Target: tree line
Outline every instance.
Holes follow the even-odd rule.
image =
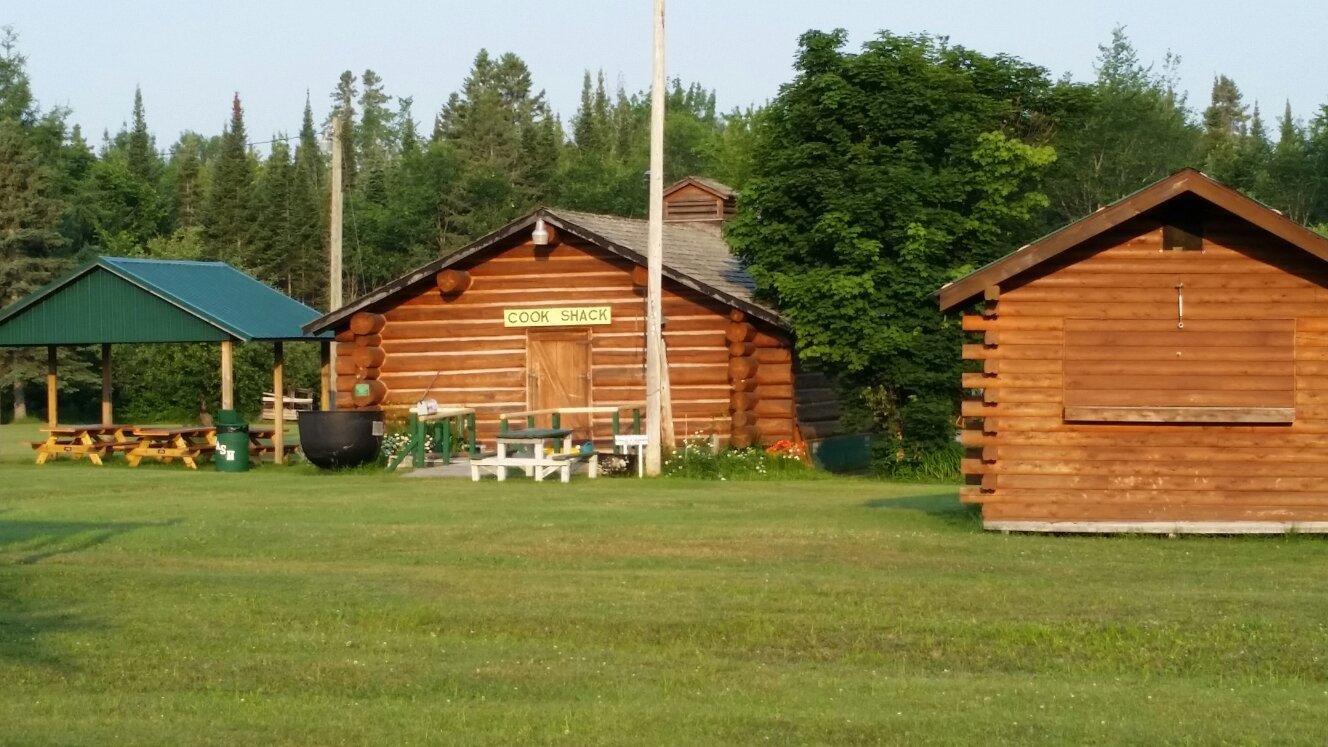
[[[706,175],[740,189],[738,214],[727,230],[730,242],[751,267],[761,293],[793,321],[803,362],[837,372],[846,398],[878,438],[883,466],[909,470],[952,443],[960,366],[958,325],[938,314],[931,295],[941,284],[1184,166],[1194,166],[1312,226],[1328,226],[1328,108],[1301,119],[1286,106],[1272,125],[1229,77],[1217,76],[1206,107],[1193,107],[1177,86],[1178,57],[1143,63],[1121,28],[1098,51],[1093,80],[1075,81],[1009,55],[978,53],[935,36],[882,34],[852,51],[843,32],[809,32],[801,37],[792,80],[762,106],[720,113],[713,89],[674,80],[667,97],[666,178]],[[149,128],[151,100],[139,91],[127,105],[128,121],[92,146],[67,109],[39,107],[14,32],[5,29],[0,46],[0,301],[10,302],[94,254],[225,260],[317,308],[325,309],[329,123],[339,118],[345,185],[345,289],[351,298],[542,204],[634,217],[646,213],[649,102],[646,92],[607,86],[604,72],[585,72],[579,105],[566,121],[553,111],[527,65],[516,54],[479,52],[465,80],[438,111],[417,118],[411,97],[394,95],[375,71],[343,72],[326,96],[306,96],[302,119],[293,132],[250,134],[238,93],[218,134],[185,132],[164,146]],[[126,416],[178,418],[215,403],[215,350],[188,346],[124,346],[117,352],[117,395]],[[1,351],[0,398],[18,412],[42,368],[28,352]],[[262,346],[242,346],[236,366],[240,400],[256,407],[270,355]],[[76,349],[61,359],[72,398],[96,395]],[[315,366],[311,352],[289,354],[292,381],[312,386]]]
[[[95,254],[225,261],[316,308],[326,309],[330,123],[339,119],[345,197],[343,286],[350,299],[545,203],[617,215],[645,215],[649,101],[646,93],[607,88],[603,72],[585,74],[580,107],[566,125],[551,108],[526,64],[515,54],[480,51],[461,86],[423,126],[416,118],[412,98],[392,96],[376,71],[342,72],[317,115],[313,97],[307,97],[298,131],[255,135],[248,130],[241,94],[235,94],[220,134],[185,132],[163,147],[149,126],[149,102],[140,90],[128,104],[128,119],[120,131],[103,133],[95,148],[67,109],[39,107],[14,31],[6,28],[0,37],[0,302],[7,305]],[[136,418],[185,418],[215,404],[216,351],[206,346],[119,346],[114,352],[119,411]],[[700,172],[735,182],[743,178],[753,112],[717,113],[714,92],[674,79],[669,92],[668,134],[669,178]],[[0,351],[0,393],[13,417],[26,415],[29,391],[43,378],[44,354],[14,349]],[[242,346],[236,357],[237,400],[256,410],[271,355],[262,346]],[[62,383],[75,411],[93,399],[92,351],[65,350],[61,352]],[[314,385],[314,352],[295,346],[288,359],[289,378],[299,386]]]
[[[1176,84],[1179,59],[1169,54],[1158,67],[1142,63],[1121,27],[1098,50],[1093,81],[1053,78],[1046,69],[1010,56],[981,54],[938,37],[882,34],[857,50],[847,50],[844,32],[808,32],[800,40],[794,78],[760,114],[752,158],[728,238],[751,268],[760,289],[794,323],[802,363],[835,371],[860,425],[876,433],[876,462],[883,471],[936,478],[957,474],[962,451],[954,440],[959,409],[962,337],[957,318],[939,314],[933,294],[944,284],[1185,166],[1197,168],[1322,231],[1328,226],[1328,106],[1301,123],[1286,106],[1271,137],[1260,106],[1245,101],[1233,79],[1218,75],[1203,111],[1193,110]]]

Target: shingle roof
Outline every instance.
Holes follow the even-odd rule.
[[[763,308],[771,314],[776,314],[775,310],[758,303],[755,298],[755,284],[741,261],[733,255],[727,242],[711,228],[679,224],[664,223],[663,232],[663,255],[664,265],[737,299]],[[554,208],[548,211],[552,216],[564,218],[617,244],[644,256],[647,251],[648,222],[644,220],[602,215]]]
[[[84,285],[75,282],[96,273],[106,272],[155,297],[151,303],[168,305],[153,308],[171,309],[240,341],[267,340],[291,340],[309,338],[300,327],[318,316],[318,311],[287,296],[225,263],[112,257],[102,256],[24,298],[0,312],[0,326],[58,297],[68,287],[71,293],[85,294]],[[85,328],[84,334],[96,335],[99,328],[122,330],[132,327],[133,318],[138,314],[133,297],[121,297],[121,303],[108,307],[95,305],[95,299],[71,299],[72,305],[62,301],[49,307],[83,312],[78,322]],[[183,333],[179,330],[204,328],[173,325],[165,336],[147,336],[150,341],[195,341],[197,332]],[[169,319],[159,315],[153,318],[169,323]],[[188,340],[173,338],[180,335],[192,337]],[[104,317],[100,323],[88,316]],[[105,339],[109,342],[128,341]]]
[[[438,271],[490,247],[500,241],[530,228],[541,217],[561,230],[641,264],[645,264],[648,224],[645,220],[612,216],[555,208],[543,208],[513,222],[453,253],[429,263],[389,283],[306,325],[303,329],[324,332],[355,312],[375,305],[411,286],[431,280]],[[785,329],[789,325],[773,308],[756,300],[752,278],[721,236],[709,228],[665,223],[662,274],[678,282]]]
[[[721,198],[727,200],[736,197],[737,191],[723,183],[708,177],[696,176],[689,176],[669,186],[665,191],[666,195],[687,184],[691,183],[712,192]]]

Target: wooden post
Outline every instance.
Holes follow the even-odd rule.
[[[228,339],[221,342],[220,347],[221,351],[220,360],[220,408],[226,410],[234,410],[233,350],[233,341]]]
[[[333,117],[332,125],[329,235],[329,312],[339,309],[343,304],[342,240],[343,232],[343,204],[341,122],[340,117]],[[328,409],[336,409],[335,401],[337,386],[335,366],[329,369],[329,395],[327,401],[333,403]],[[331,341],[329,355],[331,360],[335,360],[337,342]]]
[[[279,465],[284,463],[284,348],[283,341],[274,341],[273,346],[274,355],[273,364],[273,389],[274,399],[273,408],[274,430],[272,441],[274,452],[274,464]]]
[[[111,347],[110,343],[102,343],[101,348],[102,396],[101,409],[101,419],[103,425],[111,425],[113,421],[112,386],[111,379],[112,374]]]
[[[332,409],[332,400],[331,396],[333,371],[332,370],[331,341],[321,341],[320,346],[320,409],[326,411]]]
[[[649,155],[649,190],[647,250],[646,325],[646,405],[647,432],[646,473],[653,476],[661,473],[662,406],[661,397],[663,386],[661,375],[663,371],[662,352],[662,265],[664,136],[666,82],[665,75],[664,0],[653,0],[653,49]]]
[[[58,397],[57,360],[57,347],[53,345],[47,345],[48,354],[47,387],[47,416],[48,426],[55,427],[58,423]]]

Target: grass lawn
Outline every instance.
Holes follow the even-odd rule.
[[[321,476],[306,468],[266,468],[244,475],[62,463],[36,468],[16,443],[34,434],[31,426],[0,426],[0,711],[0,743],[306,743],[541,742],[588,743],[803,742],[1324,742],[1328,735],[1328,542],[1311,538],[1058,538],[984,533],[950,488],[835,479],[805,482],[576,481],[572,485],[416,480],[373,474]]]

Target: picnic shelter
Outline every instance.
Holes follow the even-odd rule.
[[[168,260],[101,256],[0,311],[0,347],[47,347],[47,418],[50,428],[58,425],[58,396],[57,347],[101,345],[102,402],[101,413],[103,424],[113,423],[110,352],[112,344],[216,342],[220,349],[220,408],[234,409],[233,355],[235,343],[264,342],[274,345],[273,379],[276,461],[282,459],[284,341],[321,341],[322,408],[330,408],[331,372],[330,334],[306,334],[300,327],[319,317],[319,312],[223,262]]]

